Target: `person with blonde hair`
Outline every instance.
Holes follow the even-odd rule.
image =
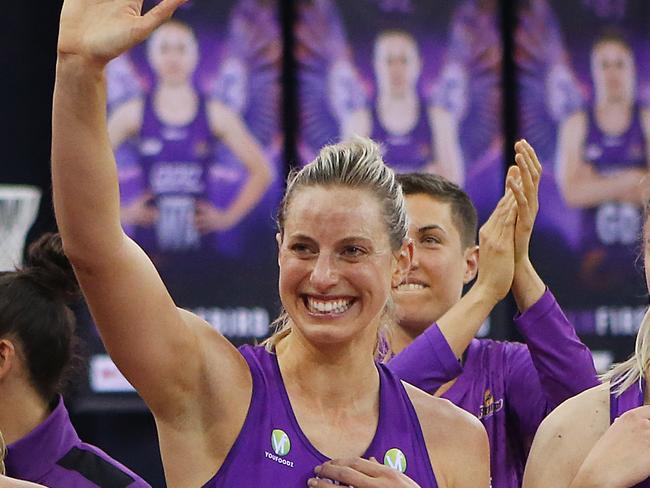
[[[647,311],[641,323],[636,340],[635,351],[630,359],[614,367],[603,376],[603,384],[590,389],[563,403],[542,423],[533,443],[524,477],[524,488],[539,488],[552,486],[559,488],[643,488],[650,487],[650,464],[647,459],[650,446],[650,400],[648,394],[648,376],[650,365],[650,311]],[[649,208],[646,203],[643,234],[646,284],[650,289],[650,270],[647,264],[650,257],[650,231]]]
[[[109,354],[154,413],[168,487],[305,486],[318,466],[331,459],[358,456],[378,459],[400,472],[395,486],[455,488],[489,486],[489,473],[486,434],[476,420],[461,410],[399,381],[386,367],[374,361],[380,330],[390,308],[391,290],[406,274],[410,260],[404,200],[393,171],[384,164],[377,145],[365,139],[323,148],[315,160],[290,178],[278,218],[279,295],[287,316],[288,332],[272,341],[271,351],[262,346],[242,346],[239,350],[201,318],[175,305],[149,258],[121,229],[117,175],[106,124],[104,69],[107,62],[146,38],[173,13],[183,0],[163,0],[146,13],[141,15],[142,1],[65,0],[61,16],[53,113],[52,171],[56,217],[66,250]],[[513,223],[517,209],[512,203],[503,220]]]

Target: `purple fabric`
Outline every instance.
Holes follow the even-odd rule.
[[[205,98],[200,97],[196,117],[186,124],[181,126],[167,124],[160,120],[154,109],[153,94],[148,94],[144,99],[143,120],[138,142],[141,164],[148,190],[153,196],[159,211],[159,218],[154,228],[135,227],[135,240],[147,250],[156,251],[179,252],[196,249],[201,246],[201,238],[194,224],[196,198],[206,198],[207,169],[213,155],[213,144],[215,140],[209,125]]]
[[[407,347],[408,354],[399,353],[389,361],[389,368],[405,381],[427,392],[436,392],[440,386],[457,377],[464,371],[460,362],[452,350],[436,323],[429,327],[414,341]],[[415,358],[423,358],[425,367],[415,367]]]
[[[582,232],[581,249],[584,255],[581,264],[582,282],[588,288],[603,292],[613,292],[618,296],[632,296],[635,292],[639,280],[629,279],[639,275],[636,268],[638,253],[638,237],[642,234],[643,218],[643,206],[630,203],[610,201],[582,211]],[[636,169],[645,170],[647,166],[647,153],[639,106],[635,105],[630,125],[626,131],[619,135],[606,134],[598,127],[593,108],[589,108],[587,112],[588,127],[583,153],[584,160],[590,163],[599,174],[606,175],[627,169]]]
[[[417,122],[411,130],[404,134],[396,135],[387,131],[380,122],[375,103],[372,104],[372,128],[371,139],[382,143],[384,151],[384,161],[397,172],[406,172],[423,171],[426,165],[434,161],[432,133],[427,110],[427,101],[420,97],[419,104],[419,112]]]
[[[629,387],[619,396],[610,391],[610,424],[624,413],[634,408],[640,407],[644,405],[644,391],[639,381]],[[631,488],[650,488],[650,478],[648,478],[640,483]]]
[[[253,395],[244,425],[220,469],[203,488],[231,487],[252,488],[303,487],[314,474],[313,469],[329,459],[315,448],[304,435],[294,415],[281,375],[276,356],[259,346],[255,347],[246,345],[239,348],[250,368],[253,381]],[[373,456],[381,462],[388,456],[393,463],[397,458],[388,453],[399,449],[403,454],[402,467],[406,467],[405,474],[424,488],[437,487],[419,422],[403,385],[384,365],[378,365],[380,377],[380,397],[379,420],[375,437],[362,457],[367,458]]]
[[[44,422],[26,436],[7,447],[6,468],[8,476],[45,485],[50,488],[101,488],[102,486],[91,481],[82,474],[83,468],[79,466],[64,468],[60,464],[72,450],[78,449],[82,454],[89,453],[96,464],[109,463],[108,471],[115,469],[121,472],[120,478],[125,479],[131,478],[130,482],[115,483],[115,477],[110,475],[105,468],[95,468],[94,473],[105,480],[104,486],[136,488],[151,487],[143,479],[96,447],[82,442],[71,423],[68,412],[61,398],[59,398],[58,405]],[[114,484],[108,484],[108,475]]]
[[[467,349],[462,373],[450,389],[441,395],[480,419],[486,429],[490,441],[492,482],[494,488],[517,488],[521,486],[526,459],[532,438],[540,422],[556,406],[569,397],[598,384],[596,373],[589,350],[579,340],[551,293],[547,290],[541,299],[514,320],[531,347],[522,344],[474,339]],[[389,363],[390,369],[403,379],[433,394],[443,382],[440,370],[434,371],[442,361],[437,357],[439,347],[426,350],[425,346],[431,339],[431,334],[423,334]]]

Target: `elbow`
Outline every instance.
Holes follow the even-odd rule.
[[[255,174],[257,180],[260,187],[267,189],[271,184],[274,178],[273,170],[272,170],[270,161],[263,157],[262,162],[258,167],[258,169]]]
[[[566,181],[558,180],[558,187],[565,204],[570,208],[581,208],[585,206],[585,203],[579,191],[577,191],[577,186],[570,180],[564,180]]]

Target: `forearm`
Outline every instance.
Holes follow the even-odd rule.
[[[57,66],[53,104],[52,127],[52,166],[53,196],[57,222],[68,252],[72,259],[91,252],[95,259],[112,254],[123,237],[120,220],[118,177],[106,126],[106,90],[103,69],[76,56],[60,56]]]
[[[519,262],[515,263],[515,270],[512,288],[511,290],[519,311],[523,313],[536,303],[541,298],[545,291],[546,287],[540,276],[537,273],[529,259],[526,257]]]
[[[527,345],[544,394],[548,402],[548,409],[555,407],[567,399],[599,383],[590,351],[579,339],[572,324],[567,319],[550,291],[546,291],[541,298],[523,313],[515,317],[515,324],[522,335]]]
[[[272,175],[265,157],[261,156],[263,162],[258,169],[250,173],[250,175],[239,193],[227,210],[229,221],[233,222],[233,225],[242,220],[259,202],[271,183],[272,179]]]
[[[438,326],[456,357],[461,357],[463,353],[491,312],[498,301],[492,297],[486,287],[477,282],[461,299],[438,320]]]
[[[636,193],[636,188],[640,180],[628,177],[625,170],[615,174],[607,175],[601,175],[592,170],[589,175],[583,174],[571,179],[564,186],[563,192],[565,200],[571,207],[586,208],[595,207],[605,202],[612,201],[629,201],[631,193]]]

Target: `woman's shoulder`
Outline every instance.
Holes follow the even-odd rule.
[[[489,470],[489,448],[487,435],[485,429],[477,418],[445,399],[434,397],[406,383],[405,388],[418,417],[433,469],[440,487],[452,485],[462,479],[467,481],[487,479]]]
[[[609,383],[605,383],[587,390],[561,404],[542,422],[535,436],[531,449],[524,479],[524,486],[529,487],[547,486],[550,474],[548,467],[553,466],[552,476],[558,481],[557,486],[568,486],[592,448],[609,427]]]

